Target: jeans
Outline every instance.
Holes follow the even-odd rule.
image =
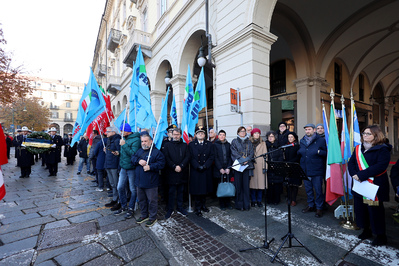
[[[81,172],[83,169],[83,164],[87,165],[86,166],[86,170],[89,171],[90,166],[88,164],[88,158],[84,158],[80,157],[79,162],[78,168],[78,172]]]
[[[254,202],[262,202],[262,198],[263,190],[259,189],[250,189],[251,201]]]
[[[97,169],[98,183],[98,187],[102,189],[104,188],[104,178],[105,170],[103,169]]]
[[[122,208],[126,208],[127,206],[127,190],[126,192],[127,183],[129,183],[129,189],[131,193],[129,204],[129,208],[134,209],[134,205],[136,201],[137,193],[136,187],[134,185],[134,169],[128,170],[121,168],[119,175],[119,180],[117,188],[119,194],[119,198]]]
[[[137,187],[137,195],[138,197],[141,213],[140,217],[145,218],[149,217],[149,220],[153,221],[156,220],[157,216],[158,204],[158,187],[152,188],[141,188]]]
[[[169,185],[169,189],[168,206],[168,211],[172,211],[174,210],[175,200],[177,198],[177,210],[181,210],[183,207],[183,198],[184,184],[180,184],[176,185]],[[177,196],[176,195],[177,192]]]
[[[117,187],[118,183],[118,169],[106,169],[107,175],[109,179],[110,184],[112,188],[113,194],[113,201],[118,201],[119,196],[118,193]]]
[[[315,204],[317,210],[323,210],[324,198],[322,187],[323,181],[323,176],[315,176],[313,177],[308,177],[312,179],[310,180],[304,180],[304,183],[307,196],[307,202],[309,207],[315,207]],[[316,194],[316,199],[314,196],[314,189]]]

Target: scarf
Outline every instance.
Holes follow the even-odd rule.
[[[313,136],[309,136],[305,135],[304,138],[305,140],[307,145],[308,145],[316,138],[316,134],[311,135]]]
[[[255,152],[256,148],[260,143],[260,138],[258,139],[252,139],[252,141],[251,141],[253,145],[254,149]]]
[[[237,137],[243,141],[244,141],[248,138],[247,134],[245,137],[240,137],[238,134]]]
[[[364,142],[363,145],[365,149],[366,152],[368,150],[373,146],[372,143],[370,143]]]

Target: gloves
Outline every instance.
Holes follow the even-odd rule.
[[[396,195],[399,195],[399,186],[398,186],[396,191]]]
[[[205,169],[204,166],[199,166],[197,170],[200,172],[204,172]]]
[[[56,144],[54,144],[50,146],[52,147],[50,148],[56,148]]]

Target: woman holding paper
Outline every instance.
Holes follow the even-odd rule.
[[[254,156],[253,146],[247,135],[245,127],[242,126],[237,129],[237,138],[232,140],[231,147],[231,157],[233,162],[233,166],[239,163],[242,166],[249,165],[243,170],[244,167],[240,167],[242,169],[235,170],[239,168],[234,167],[234,182],[236,189],[235,208],[239,210],[250,210],[250,190],[249,188],[250,176],[253,176],[253,164],[252,160]]]
[[[385,138],[379,126],[375,125],[368,126],[363,130],[361,140],[362,144],[356,147],[352,155],[348,165],[349,172],[354,180],[353,192],[354,198],[354,207],[357,225],[361,228],[363,228],[363,232],[357,237],[362,240],[371,238],[374,233],[376,236],[372,243],[373,246],[385,245],[387,242],[385,220],[385,212],[383,204],[384,201],[389,201],[389,184],[387,172],[386,170],[390,161],[390,148],[385,143]],[[363,195],[369,195],[375,186],[369,185],[371,183],[379,187],[375,198],[367,198]],[[355,188],[360,186],[360,189]]]

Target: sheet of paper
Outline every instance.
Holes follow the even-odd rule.
[[[234,166],[232,168],[237,171],[242,172],[248,167],[248,163],[247,165],[240,165],[240,164],[237,159],[236,159],[233,164]]]
[[[363,196],[367,198],[367,199],[374,200],[376,195],[379,188],[377,185],[370,183],[367,181],[360,182],[353,179],[353,186],[352,190]]]

